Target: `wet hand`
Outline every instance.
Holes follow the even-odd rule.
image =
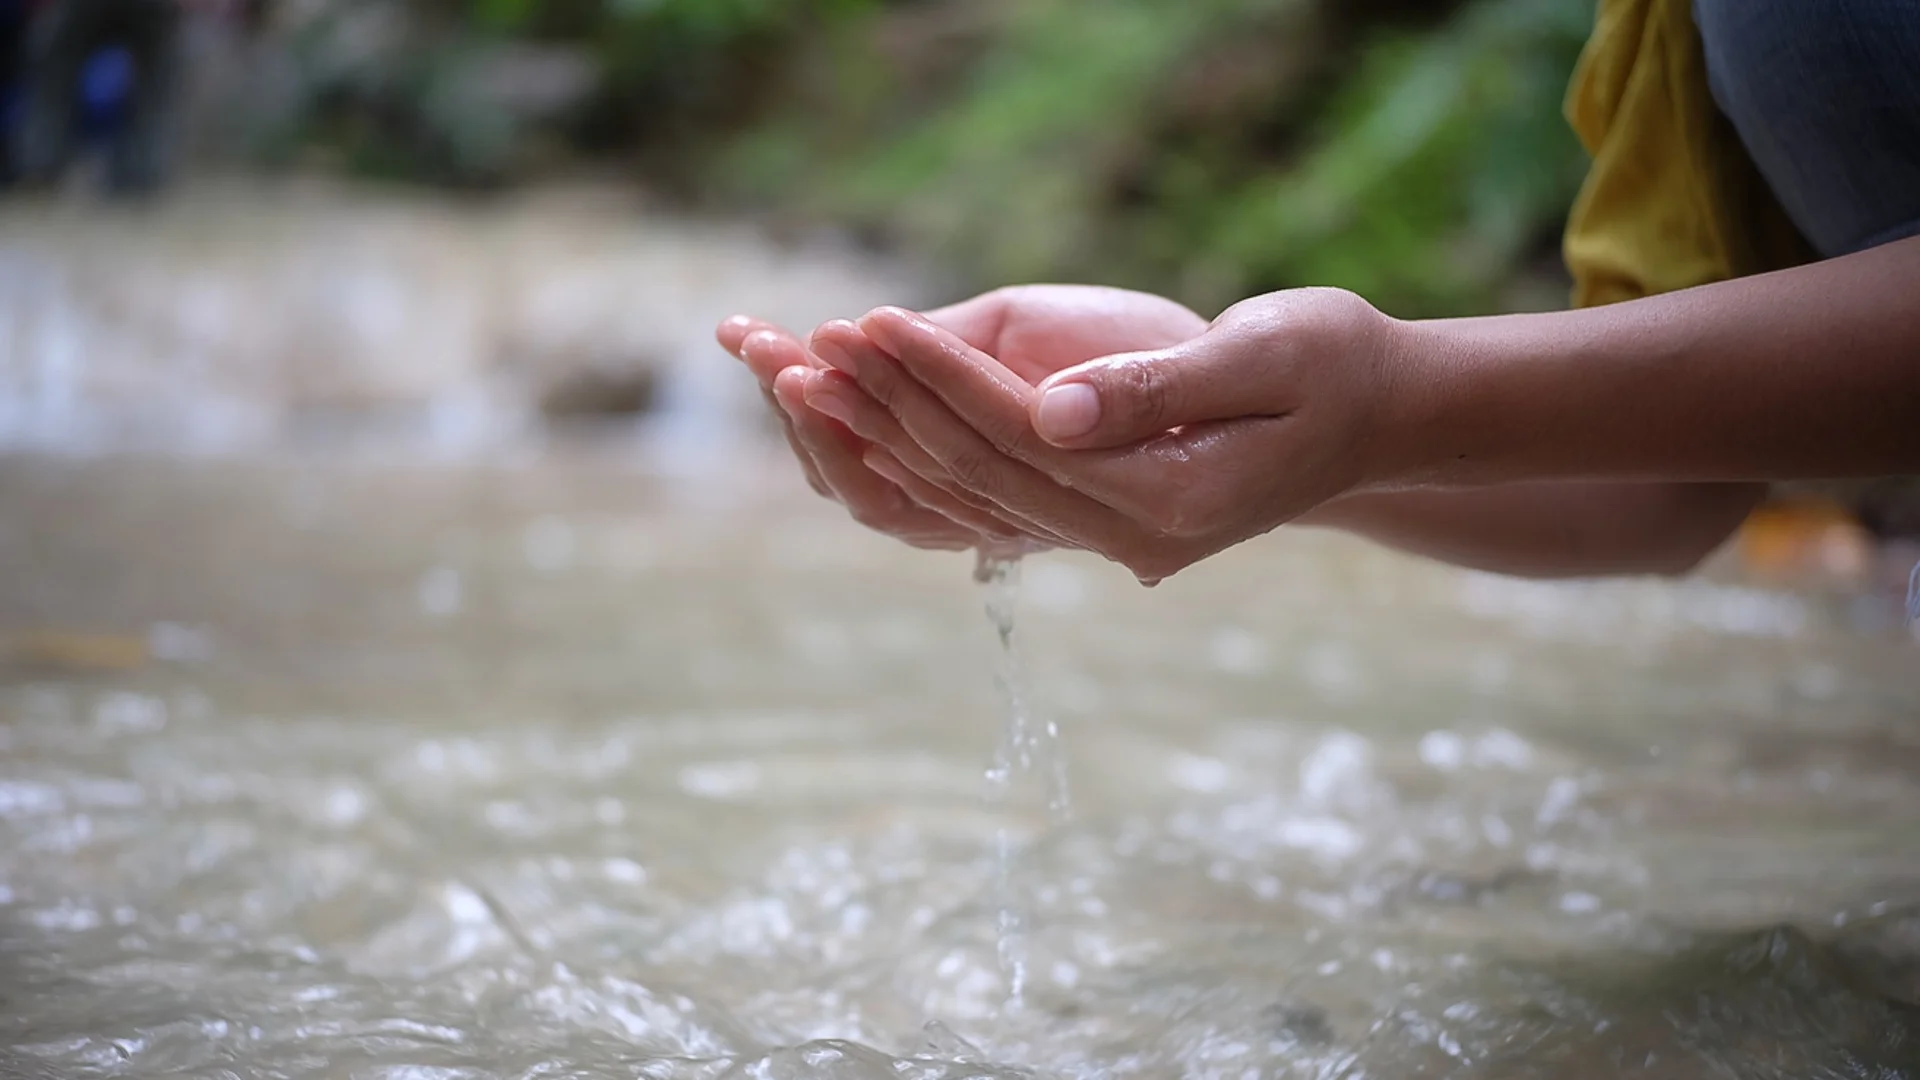
[[[844,426],[803,403],[807,374],[824,368],[791,333],[775,325],[742,315],[723,322],[716,335],[722,346],[751,369],[811,487],[816,493],[842,503],[857,522],[919,548],[935,550],[999,549],[1018,542],[1010,529],[959,504],[930,507],[867,467],[861,458],[868,445]]]
[[[902,468],[896,455],[870,453],[871,443],[807,401],[830,369],[807,347],[781,328],[743,315],[724,322],[717,333],[722,346],[745,362],[761,385],[811,485],[818,492],[843,503],[861,523],[920,547],[950,549],[975,547],[998,552],[1033,550],[1062,545],[1066,540],[1030,522],[1019,521],[969,492],[904,445],[897,452],[922,466],[918,471]],[[929,321],[999,358],[1024,386],[1085,360],[1119,350],[1153,348],[1182,341],[1205,329],[1205,320],[1179,304],[1142,293],[1083,286],[1032,286],[997,290],[926,315]],[[816,335],[816,348],[871,348],[862,335],[844,333],[848,324],[831,324]]]
[[[897,309],[880,309],[856,323],[827,324],[815,336],[815,353],[838,371],[813,373],[804,391],[809,406],[836,416],[873,446],[864,453],[872,468],[971,498],[998,518],[1101,553],[1151,583],[1355,490],[1390,481],[1401,467],[1394,387],[1408,375],[1395,361],[1397,324],[1354,295],[1334,290],[1301,290],[1260,297],[1235,306],[1197,335],[1166,345],[1099,357],[1054,371],[1004,359],[925,318]]]

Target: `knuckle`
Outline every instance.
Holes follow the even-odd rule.
[[[902,390],[898,377],[890,364],[872,363],[864,366],[858,384],[880,407],[896,417],[900,416],[902,405]]]
[[[943,464],[958,485],[977,494],[992,496],[997,485],[997,472],[990,458],[984,453],[973,450],[963,450],[951,454]]]
[[[1127,403],[1125,409],[1137,422],[1158,426],[1170,426],[1180,404],[1177,384],[1164,365],[1148,362],[1122,364],[1113,374],[1119,391],[1118,400]]]
[[[922,470],[921,478],[931,487],[949,496],[955,501],[965,505],[973,506],[979,503],[979,498],[965,489],[948,466],[942,465],[936,470]]]
[[[1246,298],[1225,309],[1210,325],[1211,330],[1232,333],[1253,333],[1270,332],[1282,326],[1292,326],[1305,314],[1324,306],[1319,299],[1322,294],[1341,290],[1316,287],[1305,287],[1279,290]]]
[[[943,475],[934,485],[961,506],[983,511],[990,509],[991,502],[966,486],[959,478],[951,475]]]
[[[1379,312],[1365,299],[1350,291],[1329,288],[1317,290],[1315,298],[1319,320],[1316,328],[1324,343],[1330,347],[1342,347],[1367,334],[1379,319]]]
[[[1214,329],[1248,321],[1262,315],[1271,304],[1273,293],[1245,298],[1224,309],[1210,324]]]
[[[1366,339],[1383,323],[1385,317],[1373,304],[1360,295],[1347,290],[1334,288],[1317,288],[1302,291],[1299,314],[1294,319],[1296,333],[1318,351],[1339,354],[1350,352],[1354,342]]]
[[[992,504],[990,500],[968,487],[966,481],[958,475],[953,464],[936,459],[934,463],[938,468],[929,471],[922,477],[929,486],[947,496],[953,503],[978,510],[988,510]],[[979,468],[969,462],[967,468]]]
[[[947,478],[939,486],[958,508],[996,520],[1002,509],[997,501],[998,492],[983,490],[994,487],[999,481],[984,481],[982,489],[970,488],[956,478]]]
[[[1003,416],[996,416],[978,423],[977,430],[992,444],[1007,454],[1024,459],[1035,454],[1037,450],[1030,426],[1023,415],[1017,419]]]

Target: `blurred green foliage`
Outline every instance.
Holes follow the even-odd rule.
[[[455,181],[510,179],[543,162],[620,154],[655,187],[713,205],[837,223],[934,256],[973,285],[1066,278],[1155,289],[1209,311],[1256,292],[1306,283],[1349,286],[1400,315],[1504,309],[1553,243],[1586,163],[1559,110],[1567,78],[1593,20],[1593,0],[499,0],[339,1],[330,8],[337,20],[370,5],[405,12],[383,57],[362,47],[357,64],[308,64],[357,89],[354,125],[308,120],[309,142],[333,142],[355,167]],[[486,91],[488,65],[529,47],[564,51],[591,69],[589,84],[564,109],[514,110]]]

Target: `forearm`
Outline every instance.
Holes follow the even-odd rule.
[[[1562,483],[1508,485],[1461,491],[1415,491],[1351,496],[1324,506],[1301,519],[1300,524],[1338,528],[1411,553],[1467,567],[1517,576],[1555,578],[1627,574],[1675,574],[1687,572],[1727,540],[1766,491],[1762,484]]]
[[[1409,435],[1393,450],[1393,482],[1448,486],[1563,479],[1726,481],[1848,477],[1920,472],[1920,238],[1825,263],[1607,307],[1571,312],[1399,324],[1399,424]]]

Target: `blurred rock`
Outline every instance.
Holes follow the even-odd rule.
[[[593,365],[572,371],[558,371],[540,396],[540,411],[550,420],[558,422],[630,418],[645,413],[655,404],[659,389],[656,361],[639,360],[630,364]]]

